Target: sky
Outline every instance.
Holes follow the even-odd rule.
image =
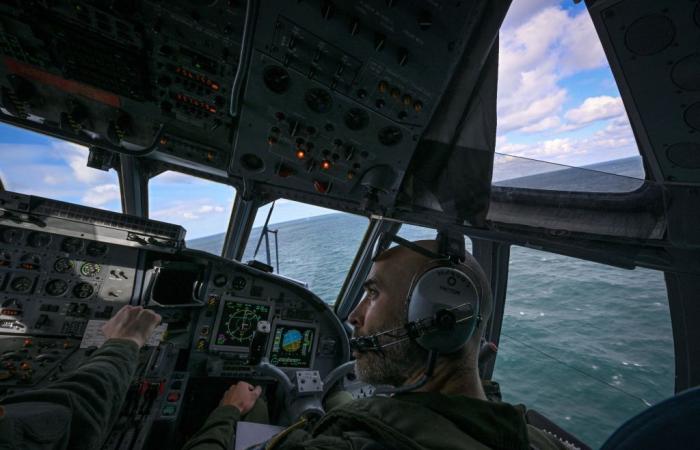
[[[514,0],[501,31],[499,71],[497,152],[504,155],[495,158],[495,173],[510,173],[527,158],[557,164],[580,166],[639,155],[619,93],[592,23],[583,3],[574,4],[573,0]],[[86,167],[87,148],[0,124],[0,175],[7,189],[115,211],[120,211],[120,197],[117,177],[115,171],[105,172]],[[189,239],[224,232],[231,214],[235,192],[232,187],[168,171],[153,179],[149,186],[150,218],[184,225]],[[333,212],[326,209],[280,199],[276,204],[271,224]],[[261,225],[267,213],[267,207],[258,212],[255,225]]]

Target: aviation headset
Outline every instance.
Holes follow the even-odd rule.
[[[438,254],[432,251],[392,234],[384,234],[378,239],[373,256],[374,261],[393,242],[431,259],[413,278],[407,296],[407,322],[404,326],[369,336],[358,337],[351,340],[351,347],[358,351],[380,351],[384,348],[406,340],[411,339],[427,351],[442,354],[454,353],[462,348],[473,335],[481,320],[480,309],[485,288],[476,269],[465,263],[467,257],[463,235],[455,238],[442,231],[438,236]],[[379,339],[393,338],[394,340],[380,344]]]

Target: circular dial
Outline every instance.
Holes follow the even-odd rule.
[[[258,313],[254,310],[244,309],[235,312],[229,316],[226,325],[226,333],[233,342],[240,345],[245,345],[249,344],[253,334],[256,330],[257,323],[262,319]]]
[[[378,131],[378,139],[382,145],[389,146],[395,145],[400,142],[402,138],[402,134],[401,130],[396,127],[392,126],[387,126]]]
[[[87,244],[86,253],[90,256],[97,257],[105,255],[107,252],[107,245],[103,243],[99,242],[91,242]]]
[[[45,287],[45,291],[48,295],[55,296],[59,296],[63,294],[67,291],[68,287],[67,283],[63,280],[59,279],[53,279],[48,282]]]
[[[329,112],[332,106],[333,102],[331,95],[324,89],[316,88],[308,90],[305,96],[305,101],[308,107],[313,111],[317,113],[325,113]]]
[[[89,297],[93,294],[94,290],[93,286],[91,284],[82,282],[84,283],[79,283],[73,288],[72,292],[75,297],[80,299],[84,299]]]
[[[72,270],[74,266],[74,263],[70,259],[62,257],[62,258],[57,259],[55,263],[54,264],[54,270],[57,272],[62,273],[66,273]]]
[[[46,233],[38,232],[33,232],[28,235],[27,242],[31,247],[37,248],[46,247],[51,241],[51,235]]]
[[[100,264],[89,262],[85,262],[80,268],[80,273],[85,276],[89,277],[93,277],[97,275],[101,270],[101,268]]]
[[[78,238],[70,237],[66,237],[61,244],[61,251],[69,253],[75,253],[81,250],[83,246],[83,240]]]
[[[283,68],[279,66],[270,66],[264,69],[263,78],[264,82],[267,88],[273,92],[279,94],[286,92],[289,88],[290,84],[290,77],[287,71]]]
[[[26,253],[20,258],[19,267],[26,270],[39,270],[41,263],[41,257],[38,255],[30,253]]]
[[[10,286],[13,291],[18,292],[26,292],[30,290],[32,286],[32,280],[27,277],[20,276],[12,280]]]
[[[364,128],[368,125],[369,121],[369,115],[365,110],[357,108],[351,108],[346,114],[344,120],[347,127],[351,130],[356,131],[360,130]]]
[[[228,281],[227,277],[223,274],[216,274],[213,279],[213,283],[216,287],[220,287],[224,286],[227,282]]]
[[[235,290],[239,290],[243,289],[246,285],[246,283],[247,283],[245,278],[240,276],[238,276],[233,279],[232,284],[232,288]]]
[[[4,228],[0,234],[0,238],[4,243],[11,244],[17,244],[21,237],[21,231],[16,229],[10,228]]]

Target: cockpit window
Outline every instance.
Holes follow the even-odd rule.
[[[149,215],[151,219],[173,223],[183,226],[186,230],[187,247],[205,251],[219,255],[223,247],[224,238],[232,210],[236,190],[230,186],[191,176],[171,171],[167,171],[151,179],[149,185]]]
[[[594,448],[598,448],[617,427],[649,406],[673,395],[674,383],[673,335],[663,273],[645,269],[626,270],[520,247],[512,247],[505,312],[493,379],[500,383],[504,402],[522,403],[544,415]]]
[[[633,177],[644,178],[639,151],[618,89],[598,36],[584,2],[515,0],[511,7],[500,32],[499,81],[497,106],[498,120],[496,151],[502,155],[494,160],[495,171],[508,172],[509,178],[493,179],[503,185],[504,180],[533,175],[532,164],[525,163],[513,164],[512,156],[551,163],[547,168],[544,164],[538,168],[541,173],[570,167],[587,168],[596,171],[629,176],[632,168],[635,172]],[[620,192],[623,186],[629,191],[639,187],[639,183],[617,181],[611,192]],[[572,174],[560,172],[564,176],[558,186],[549,178],[547,184],[556,186],[547,189],[568,190],[564,180]],[[516,187],[533,180],[521,180],[506,184]],[[576,172],[584,177],[587,172]],[[603,180],[608,186],[612,180]]]
[[[121,208],[120,191],[118,177],[114,170],[104,171],[87,166],[88,148],[65,141],[55,139],[5,124],[0,124],[0,176],[6,190],[25,194],[34,195],[91,207],[120,212]]]
[[[274,272],[302,283],[329,305],[334,303],[364,235],[369,222],[365,217],[342,213],[285,199],[275,201],[267,230],[267,245],[263,229],[272,204],[265,205],[259,209],[242,260],[246,262],[254,259],[273,267]]]

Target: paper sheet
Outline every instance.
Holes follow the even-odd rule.
[[[104,320],[91,320],[87,323],[80,346],[80,348],[96,347],[100,347],[107,339],[102,332],[102,326],[108,321]],[[147,341],[145,346],[157,346],[162,339],[163,335],[167,329],[167,324],[164,323],[155,328],[153,333]]]

